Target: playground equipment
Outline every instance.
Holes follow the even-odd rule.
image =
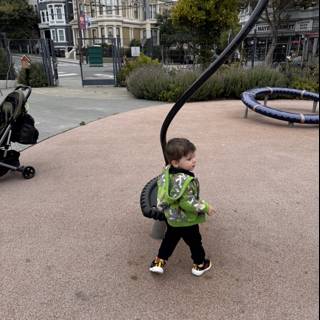
[[[163,123],[160,134],[160,140],[163,152],[165,163],[168,164],[165,154],[166,140],[166,136],[168,128],[175,116],[184,105],[203,84],[208,80],[231,55],[245,38],[255,25],[262,13],[266,8],[269,0],[260,0],[257,5],[247,23],[221,54],[203,73],[180,98],[171,109]],[[145,217],[157,220],[164,220],[163,213],[158,211],[157,206],[157,177],[155,177],[144,187],[141,193],[140,202],[142,212]],[[159,228],[163,230],[164,223],[162,222]]]
[[[254,111],[265,116],[284,121],[287,121],[291,126],[295,123],[308,124],[319,124],[319,114],[315,114],[319,100],[319,94],[314,93],[304,90],[300,90],[285,88],[273,88],[268,87],[264,88],[258,88],[250,90],[245,92],[241,94],[241,99],[246,106],[245,114],[245,118],[247,118],[249,109]],[[312,110],[313,114],[309,114],[289,112],[267,106],[268,99],[275,95],[278,97],[284,96],[285,97],[291,97],[304,99],[313,101],[313,108]],[[264,98],[264,105],[263,105],[257,101],[257,98]]]

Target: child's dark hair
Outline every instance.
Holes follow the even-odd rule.
[[[168,162],[171,163],[171,161],[175,160],[179,160],[183,157],[187,156],[190,153],[196,152],[196,148],[194,144],[188,140],[184,138],[173,138],[167,143],[166,148],[166,157]]]

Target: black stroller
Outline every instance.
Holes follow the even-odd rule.
[[[20,160],[19,162],[20,152],[11,149],[11,143],[16,142],[22,144],[36,144],[38,139],[39,133],[35,127],[34,119],[28,113],[26,107],[26,103],[31,94],[31,88],[24,86],[18,86],[14,91],[9,94],[0,105],[0,177],[4,175],[9,171],[20,171],[25,179],[30,179],[34,177],[35,173],[35,169],[30,166],[20,166]]]

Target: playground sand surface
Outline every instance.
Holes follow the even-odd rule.
[[[34,166],[37,170],[36,178],[27,181],[15,172],[0,179],[1,218],[0,235],[0,319],[8,320],[61,319],[148,320],[156,319],[285,320],[318,319],[319,221],[319,127],[297,126],[290,128],[286,123],[268,119],[249,111],[249,119],[243,119],[244,107],[238,100],[189,104],[178,114],[168,132],[168,137],[183,136],[191,139],[197,146],[198,163],[196,171],[201,184],[201,196],[215,206],[217,214],[201,226],[204,244],[208,256],[214,261],[214,269],[201,278],[191,276],[192,261],[186,245],[181,242],[169,262],[167,272],[162,276],[154,276],[148,272],[149,264],[157,252],[160,242],[150,237],[153,221],[142,217],[139,206],[140,192],[147,181],[159,174],[163,164],[159,135],[161,124],[171,105],[162,106],[132,111],[99,120],[44,141],[24,151],[21,156],[21,164]],[[280,107],[309,112],[312,107],[311,102],[287,101],[269,102]]]

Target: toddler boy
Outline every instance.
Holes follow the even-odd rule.
[[[158,209],[164,212],[166,218],[167,230],[164,238],[162,242],[157,256],[152,263],[149,270],[154,273],[163,274],[166,262],[172,254],[181,237],[189,247],[191,252],[191,257],[194,263],[192,269],[192,274],[196,276],[201,276],[206,272],[211,269],[212,265],[211,261],[206,258],[205,251],[202,245],[202,239],[199,228],[199,224],[205,222],[207,215],[211,215],[215,212],[209,204],[199,198],[199,183],[193,172],[196,165],[196,148],[193,143],[186,139],[182,138],[174,138],[167,143],[166,150],[166,157],[169,163],[158,180],[158,186],[157,203]]]

